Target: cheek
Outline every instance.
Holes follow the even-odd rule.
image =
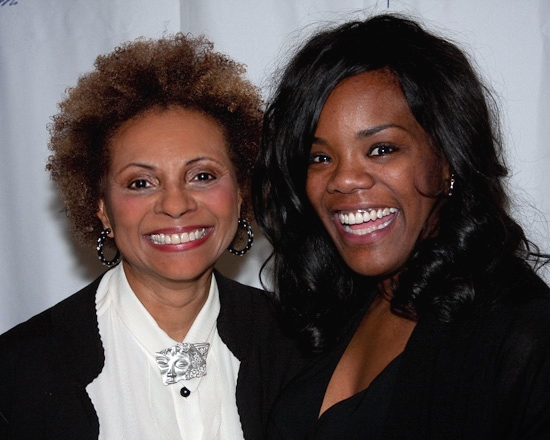
[[[130,197],[113,197],[110,204],[111,208],[110,211],[110,218],[113,226],[120,225],[126,225],[133,222],[141,216],[139,215],[149,209],[149,205],[148,201],[142,198]]]
[[[322,183],[319,178],[308,176],[306,182],[306,194],[308,199],[310,203],[314,208],[317,212],[319,206],[322,193],[323,192],[322,187]]]
[[[423,195],[429,197],[437,197],[443,191],[444,181],[444,170],[441,161],[434,157],[425,160],[424,165],[417,166],[414,172],[414,184],[417,190]]]
[[[211,207],[212,210],[216,212],[218,216],[223,217],[233,218],[238,216],[239,206],[239,193],[236,185],[232,183],[228,183],[223,185],[219,185],[214,189],[204,194],[204,203]]]
[[[442,192],[443,178],[441,168],[433,166],[431,167],[425,167],[415,174],[415,197],[417,201],[416,212],[417,219],[415,223],[419,229],[418,233],[422,235],[421,239],[428,237],[433,233],[438,221],[438,217],[437,212],[433,212],[434,206]]]

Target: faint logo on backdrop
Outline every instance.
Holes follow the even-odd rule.
[[[0,0],[0,7],[9,6],[14,6],[18,4],[18,1],[16,0]]]

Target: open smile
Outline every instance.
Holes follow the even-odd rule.
[[[155,245],[162,245],[179,244],[188,243],[204,237],[207,231],[206,228],[201,228],[194,231],[181,233],[177,234],[153,234],[148,237]]]
[[[398,214],[398,209],[389,207],[367,210],[360,210],[353,212],[340,212],[337,217],[346,232],[356,235],[365,235],[385,228],[392,223],[395,218],[395,214]]]

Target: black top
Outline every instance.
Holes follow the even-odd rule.
[[[352,320],[352,324],[345,332],[345,336],[334,349],[314,361],[295,378],[278,400],[276,408],[270,420],[270,439],[315,439],[319,440],[377,438],[381,437],[401,356],[395,359],[374,379],[368,388],[330,407],[318,418],[325,393],[332,375],[352,336],[361,318],[362,314]]]
[[[385,439],[453,439],[550,438],[550,289],[534,274],[518,264],[517,272],[511,273],[500,303],[482,315],[450,324],[442,324],[426,318],[420,319],[411,336],[403,353],[380,374],[367,389],[333,406],[318,417],[325,391],[334,370],[358,323],[356,319],[340,345],[303,370],[285,389],[275,405],[268,427],[268,438],[272,440]]]
[[[44,312],[17,326],[0,336],[0,439],[36,439],[98,439],[99,421],[85,387],[101,373],[105,360],[97,322],[95,297],[100,278],[77,293]],[[278,392],[302,365],[293,342],[283,336],[275,322],[267,301],[262,291],[230,280],[216,272],[221,307],[217,322],[219,336],[241,363],[237,380],[236,401],[245,439],[256,440],[263,438],[268,414]]]

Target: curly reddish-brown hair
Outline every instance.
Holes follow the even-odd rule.
[[[59,112],[48,127],[50,134],[49,148],[52,152],[46,167],[60,190],[72,228],[74,237],[84,245],[95,244],[103,227],[97,216],[98,201],[103,195],[103,179],[109,166],[108,144],[113,133],[126,121],[154,108],[164,109],[175,106],[199,111],[214,118],[222,126],[229,148],[229,153],[236,171],[238,184],[243,198],[241,217],[251,217],[250,188],[250,174],[257,154],[261,125],[262,111],[259,90],[244,78],[245,68],[223,54],[213,51],[213,44],[204,37],[194,38],[180,34],[153,40],[141,38],[121,45],[112,52],[96,59],[93,71],[80,77],[75,87],[68,89],[64,100],[58,104]]]

